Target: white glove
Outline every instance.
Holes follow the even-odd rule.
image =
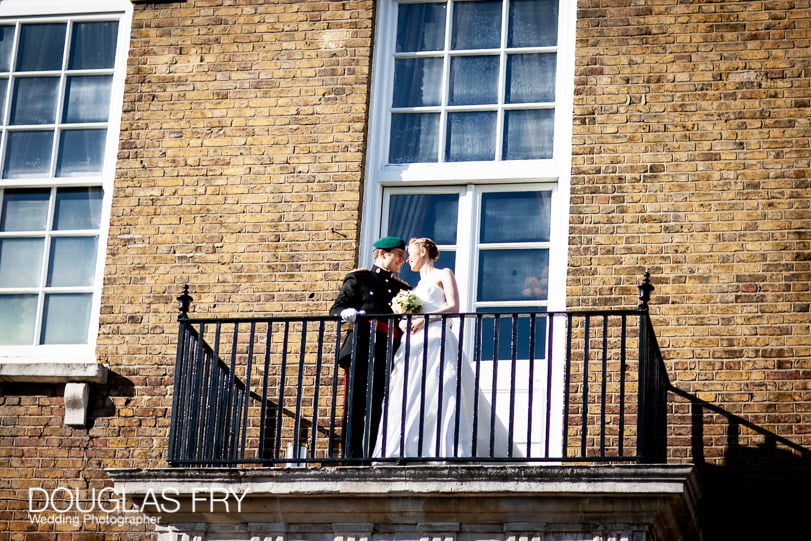
[[[366,311],[359,311],[353,308],[346,308],[340,312],[340,317],[344,323],[354,323],[358,314],[362,314]]]

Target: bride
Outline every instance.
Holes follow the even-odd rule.
[[[410,320],[404,317],[400,325],[405,334],[393,360],[384,412],[373,453],[373,457],[427,457],[433,458],[489,456],[490,409],[483,393],[474,401],[475,387],[472,367],[464,355],[459,355],[459,342],[452,325],[458,318],[427,317],[415,314]],[[448,268],[436,268],[434,264],[439,256],[439,250],[432,239],[421,238],[409,240],[407,261],[412,269],[420,273],[420,280],[413,291],[423,302],[422,314],[457,313],[460,309],[458,287],[452,270]],[[473,412],[477,405],[480,430],[473,431],[474,418]],[[477,433],[477,446],[473,447],[474,432]]]

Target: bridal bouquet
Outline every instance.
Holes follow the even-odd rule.
[[[411,291],[402,290],[393,299],[391,303],[392,310],[396,314],[413,314],[422,312],[424,301]]]

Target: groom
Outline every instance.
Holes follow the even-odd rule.
[[[349,332],[339,352],[339,363],[344,369],[350,385],[348,401],[349,434],[346,440],[345,456],[352,458],[369,457],[375,445],[382,408],[384,392],[388,337],[388,325],[386,320],[370,320],[359,319],[355,325],[354,332],[357,344],[353,344],[353,333]],[[405,241],[398,237],[389,236],[378,239],[373,245],[374,264],[371,270],[363,268],[354,270],[346,275],[336,299],[329,312],[333,316],[340,316],[344,323],[355,323],[359,314],[392,314],[391,301],[400,291],[412,289],[407,283],[395,276],[405,261]],[[371,411],[367,416],[366,407],[368,387],[369,340],[373,323],[375,325]],[[396,326],[393,330],[393,350],[399,345],[399,330]],[[364,433],[368,427],[370,437],[369,447],[364,451]],[[353,348],[356,352],[354,363],[351,363]]]

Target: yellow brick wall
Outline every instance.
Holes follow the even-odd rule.
[[[811,10],[807,1],[763,2],[605,2],[581,0],[578,9],[568,300],[569,307],[633,306],[642,272],[649,271],[656,289],[651,302],[652,316],[671,379],[676,386],[800,445],[811,446],[811,339],[810,324],[811,160],[811,93],[809,73],[811,54]],[[673,417],[672,458],[691,460],[689,434],[691,422],[685,399],[671,397],[682,415]],[[706,457],[722,462],[728,452],[726,418],[715,418],[721,437],[707,438]],[[744,429],[741,446],[761,446],[763,436]]]

